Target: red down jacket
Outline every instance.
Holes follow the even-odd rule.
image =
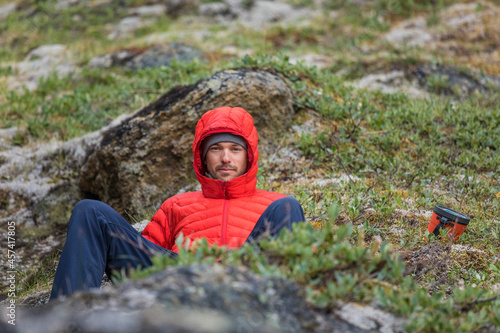
[[[161,246],[178,253],[175,240],[181,233],[191,240],[205,237],[210,245],[215,244],[232,248],[240,247],[246,240],[260,216],[273,201],[285,197],[285,195],[256,189],[257,160],[259,155],[257,147],[258,141],[257,131],[253,124],[253,117],[242,108],[221,107],[204,114],[197,125],[193,144],[194,166],[197,178],[202,187],[202,191],[184,193],[173,196],[163,203],[143,232],[144,237]],[[200,145],[204,138],[213,134],[222,132],[228,132],[242,136],[247,142],[248,165],[246,173],[234,179],[227,181],[212,179],[205,176],[206,169],[202,162]]]

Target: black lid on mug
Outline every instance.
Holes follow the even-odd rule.
[[[434,209],[434,212],[438,215],[446,218],[451,221],[456,222],[463,225],[467,225],[470,221],[469,217],[454,210],[440,205],[436,205]]]

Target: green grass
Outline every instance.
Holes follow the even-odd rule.
[[[285,59],[280,60],[259,57],[244,59],[243,64],[258,66],[271,66],[289,78],[296,92],[298,109],[313,109],[335,125],[317,133],[297,135],[295,142],[308,158],[309,176],[312,182],[316,169],[332,178],[341,173],[349,173],[362,179],[355,182],[347,182],[340,192],[337,186],[329,185],[317,188],[305,185],[291,188],[285,184],[269,184],[262,187],[271,188],[297,197],[305,207],[306,213],[315,223],[324,224],[327,219],[327,207],[332,203],[342,207],[337,223],[353,223],[361,228],[390,241],[400,250],[414,250],[425,245],[424,237],[428,220],[415,213],[419,210],[431,212],[435,204],[443,204],[472,216],[473,221],[460,242],[485,251],[485,256],[477,261],[490,274],[487,263],[498,263],[499,237],[500,225],[495,221],[500,212],[496,193],[500,192],[497,169],[500,164],[500,156],[497,151],[499,134],[500,111],[498,105],[492,105],[487,97],[474,97],[459,104],[452,104],[449,99],[413,100],[401,94],[389,95],[352,90],[331,74],[297,66],[290,66]],[[498,275],[490,275],[488,281],[480,284],[485,288],[499,281]],[[404,230],[403,234],[396,237],[389,232],[394,228]],[[473,274],[462,276],[466,283],[472,283]],[[416,225],[408,229],[408,220],[415,220]]]
[[[25,271],[20,272],[18,276],[19,282],[19,286],[17,290],[17,297],[20,298],[29,296],[39,292],[43,292],[51,288],[55,273],[55,269],[59,260],[60,254],[61,254],[59,250],[55,250],[45,256],[39,267],[33,267],[29,268]]]

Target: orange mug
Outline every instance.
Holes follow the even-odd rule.
[[[428,232],[436,235],[436,237],[440,237],[440,230],[444,228],[449,229],[448,236],[450,243],[452,240],[456,242],[463,233],[470,221],[469,217],[456,211],[446,207],[440,205],[436,205],[433,213],[431,217],[431,220],[428,226]]]

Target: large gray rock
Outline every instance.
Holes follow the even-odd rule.
[[[0,151],[5,151],[3,150],[11,149],[14,145],[13,146],[13,141],[16,136],[20,131],[19,128],[15,127],[10,127],[12,128],[0,128]]]
[[[312,13],[308,8],[295,8],[288,4],[276,1],[254,1],[253,6],[248,9],[250,10],[245,10],[244,2],[237,0],[225,0],[232,4],[240,2],[244,3],[240,8],[236,5],[232,5],[233,10],[238,13],[239,20],[245,27],[256,29],[263,29],[268,23],[281,22],[292,22],[297,25],[297,21],[306,17]]]
[[[298,331],[315,324],[315,316],[304,300],[302,291],[298,286],[288,281],[277,279],[267,279],[253,274],[243,268],[216,266],[191,265],[193,266],[170,268],[143,280],[121,284],[114,288],[106,288],[86,294],[79,293],[69,298],[51,303],[47,305],[19,315],[19,332],[38,332],[36,333],[63,331],[70,324],[80,332],[159,332],[162,327],[169,327],[169,332],[238,332],[238,328],[245,327],[249,332]]]
[[[0,209],[0,230],[7,230],[7,223],[13,220],[16,224],[16,255],[18,259],[16,266],[18,272],[26,273],[30,270],[34,273],[46,257],[50,256],[56,251],[56,247],[64,243],[65,227],[73,206],[82,198],[76,183],[81,166],[85,160],[88,151],[92,150],[102,139],[102,133],[108,129],[107,127],[100,130],[66,142],[53,142],[27,147],[5,147],[9,149],[0,151]],[[1,244],[7,244],[7,232],[1,232],[0,239]],[[3,257],[7,257],[8,246],[1,246],[0,253]],[[5,271],[9,270],[7,261],[2,261],[0,265],[0,270]],[[121,117],[107,125],[112,128],[121,122]],[[0,282],[1,289],[9,282],[3,278]],[[32,275],[25,278],[30,279],[37,275]]]
[[[447,95],[462,99],[480,93],[487,93],[491,91],[500,88],[500,78],[486,75],[482,73],[443,64],[422,64],[415,67],[409,74],[418,80],[419,85],[430,92],[442,95]]]
[[[206,111],[222,106],[243,107],[252,114],[261,139],[260,149],[264,154],[272,149],[275,140],[291,126],[293,110],[293,95],[291,89],[281,77],[263,70],[238,69],[220,72],[211,77],[189,86],[179,86],[174,88],[155,102],[126,119],[121,125],[108,131],[98,147],[90,153],[81,171],[79,186],[88,196],[97,198],[108,203],[120,213],[135,213],[140,210],[157,208],[161,202],[195,179],[192,163],[192,153],[191,149],[196,123]]]
[[[177,16],[192,14],[197,12],[199,4],[199,0],[163,0],[167,7],[166,12],[168,16],[175,17],[179,17]]]
[[[405,21],[391,29],[385,36],[385,39],[394,45],[398,47],[411,46],[426,46],[428,47],[433,38],[432,34],[428,30],[425,19],[419,16],[418,18],[406,21]]]
[[[202,51],[189,45],[182,43],[175,42],[165,45],[157,45],[134,57],[127,62],[127,66],[137,69],[140,69],[152,67],[169,66],[174,61],[190,62],[196,59],[200,59],[203,55]]]
[[[408,68],[401,70],[394,70],[388,73],[380,73],[368,74],[356,82],[352,83],[354,87],[371,90],[378,90],[384,93],[394,93],[401,92],[416,98],[429,98],[431,94],[447,95],[459,100],[472,96],[479,93],[486,94],[496,90],[500,87],[500,78],[484,74],[476,71],[443,64],[433,64],[423,63],[418,65],[412,64]]]
[[[296,25],[298,21],[316,15],[308,8],[304,7],[300,8],[296,8],[289,4],[278,1],[240,0],[222,0],[224,1],[206,3],[199,6],[198,13],[203,16],[214,17],[219,21],[225,23],[233,20],[238,19],[241,24],[249,28],[258,30],[265,28],[266,24],[270,24],[278,22],[289,22]]]
[[[191,62],[195,59],[202,59],[204,54],[201,50],[185,43],[173,42],[174,43],[162,44],[154,46],[142,51],[140,51],[129,49],[122,50],[113,54],[108,54],[94,57],[89,61],[88,65],[92,67],[105,68],[113,66],[127,66],[136,69],[141,69],[153,67],[170,66],[173,61],[186,62]]]
[[[402,92],[410,96],[417,98],[428,98],[429,94],[423,89],[418,86],[416,82],[411,82],[410,79],[405,77],[405,72],[395,70],[388,73],[369,74],[365,76],[358,81],[353,83],[353,86],[358,88],[370,90],[377,90],[387,94]]]
[[[5,150],[0,151],[0,209],[0,225],[9,221],[16,221],[21,229],[29,227],[45,225],[50,222],[46,218],[54,215],[57,203],[66,206],[79,198],[78,190],[75,181],[78,177],[80,169],[86,158],[88,151],[92,151],[101,142],[103,133],[119,125],[123,119],[123,116],[116,119],[103,129],[88,134],[82,137],[63,142],[56,141],[27,147],[7,146]],[[59,216],[57,223],[61,222]],[[10,133],[4,133],[5,137]],[[0,234],[0,238],[5,234]]]
[[[38,86],[40,79],[45,79],[54,72],[61,78],[77,71],[76,61],[71,52],[67,49],[65,45],[56,44],[41,46],[29,52],[24,61],[12,65],[17,75],[10,76],[7,82],[9,89],[13,90],[25,87],[29,90],[36,90]]]
[[[108,36],[108,40],[113,40],[117,39],[130,37],[134,32],[140,28],[148,26],[154,22],[152,20],[144,19],[138,16],[132,16],[130,17],[123,18]]]
[[[83,2],[80,0],[58,0],[56,4],[55,3],[55,8],[58,10],[63,10],[76,5],[80,2]]]
[[[218,15],[223,16],[227,16],[235,18],[236,14],[232,12],[230,7],[229,4],[222,2],[210,2],[208,3],[204,3],[199,6],[199,14],[203,16],[213,17]]]
[[[137,56],[140,53],[127,50],[123,50],[112,54],[106,54],[101,56],[97,56],[91,59],[88,64],[90,67],[103,68],[108,68],[114,66],[119,66],[127,64],[130,60]]]
[[[161,16],[165,14],[166,10],[166,6],[162,4],[159,4],[155,5],[143,6],[129,9],[129,13],[132,15],[147,16]]]
[[[196,265],[169,268],[142,280],[120,284],[116,288],[110,287],[86,293],[78,293],[68,298],[56,301],[34,309],[20,311],[14,332],[32,333],[67,332],[118,332],[122,333],[137,332],[164,332],[168,326],[168,332],[329,332],[334,333],[403,332],[402,326],[405,322],[387,313],[365,305],[349,303],[339,305],[332,315],[328,315],[314,309],[306,301],[304,291],[296,284],[284,279],[263,277],[254,274],[242,267],[227,267],[217,264],[212,266]]]
[[[16,3],[12,3],[2,6],[0,6],[0,21],[1,21],[7,18],[9,14],[15,10],[17,6]]]

